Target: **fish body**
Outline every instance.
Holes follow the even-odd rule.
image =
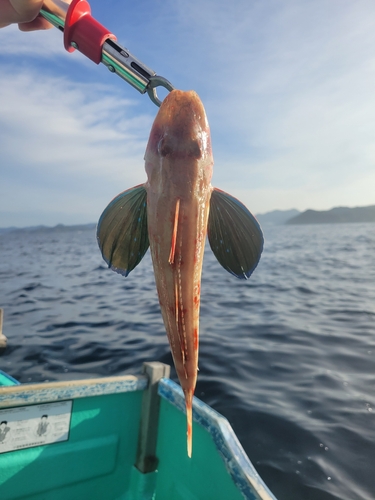
[[[148,235],[160,305],[177,373],[185,395],[188,418],[188,454],[191,455],[191,423],[192,399],[196,383],[198,363],[200,288],[203,258],[212,188],[211,183],[213,164],[209,126],[203,106],[196,92],[177,91],[167,97],[153,124],[145,156],[145,166],[148,178],[146,185],[147,201]]]
[[[203,105],[195,92],[174,90],[164,100],[153,124],[145,154],[146,183],[121,193],[107,207],[99,220],[97,232],[98,242],[104,258],[110,267],[126,276],[140,261],[150,245],[157,290],[164,323],[178,377],[185,396],[187,415],[187,444],[189,458],[192,452],[192,400],[196,384],[198,367],[200,290],[204,249],[207,232],[212,250],[223,267],[239,278],[248,278],[258,263],[263,246],[263,237],[258,222],[239,201],[211,185],[213,162],[209,125]]]

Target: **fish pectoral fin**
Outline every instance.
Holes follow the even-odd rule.
[[[121,193],[111,201],[102,214],[99,220],[97,228],[97,239],[103,257],[110,268],[119,273],[126,276],[140,263],[149,246],[147,222],[147,193],[143,184],[132,188]]]
[[[208,237],[211,248],[219,263],[229,272],[239,278],[248,279],[256,267],[259,261],[263,248],[263,235],[259,223],[244,205],[240,201],[228,194],[216,188],[212,190],[208,225]]]

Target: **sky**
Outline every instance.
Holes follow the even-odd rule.
[[[183,91],[193,89],[201,96],[210,123],[215,164],[212,184],[237,197],[255,214],[279,209],[326,210],[336,206],[362,206],[375,204],[375,5],[373,0],[218,0],[166,0],[108,1],[91,0],[92,15],[116,35],[119,43],[145,64]],[[65,51],[61,33],[55,28],[44,32],[25,33],[13,26],[0,29],[0,227],[89,223],[96,221],[110,200],[120,192],[146,180],[143,157],[151,125],[158,109],[152,102],[102,65],[96,65],[77,51],[71,54]]]

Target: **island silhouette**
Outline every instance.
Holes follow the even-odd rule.
[[[375,205],[359,207],[335,207],[329,210],[320,211],[309,209],[302,212],[296,209],[284,210],[277,210],[255,215],[261,225],[297,225],[320,224],[353,223],[371,223],[375,222]],[[53,227],[41,225],[37,226],[21,227],[10,227],[0,228],[0,234],[9,233],[17,231],[38,232],[64,232],[73,230],[78,231],[96,231],[96,223],[69,225],[59,224]]]

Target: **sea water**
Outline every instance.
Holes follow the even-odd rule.
[[[249,457],[278,500],[374,500],[375,491],[375,223],[301,226],[265,226],[265,250],[258,267],[248,281],[238,280],[221,268],[207,245],[202,282],[199,374],[196,395],[227,417]],[[107,269],[98,249],[93,228],[89,230],[19,231],[0,235],[0,307],[4,308],[4,332],[9,340],[7,349],[0,357],[0,367],[23,383],[103,376],[139,372],[143,361],[157,360],[172,364],[158,303],[149,252],[140,264],[126,279]]]

